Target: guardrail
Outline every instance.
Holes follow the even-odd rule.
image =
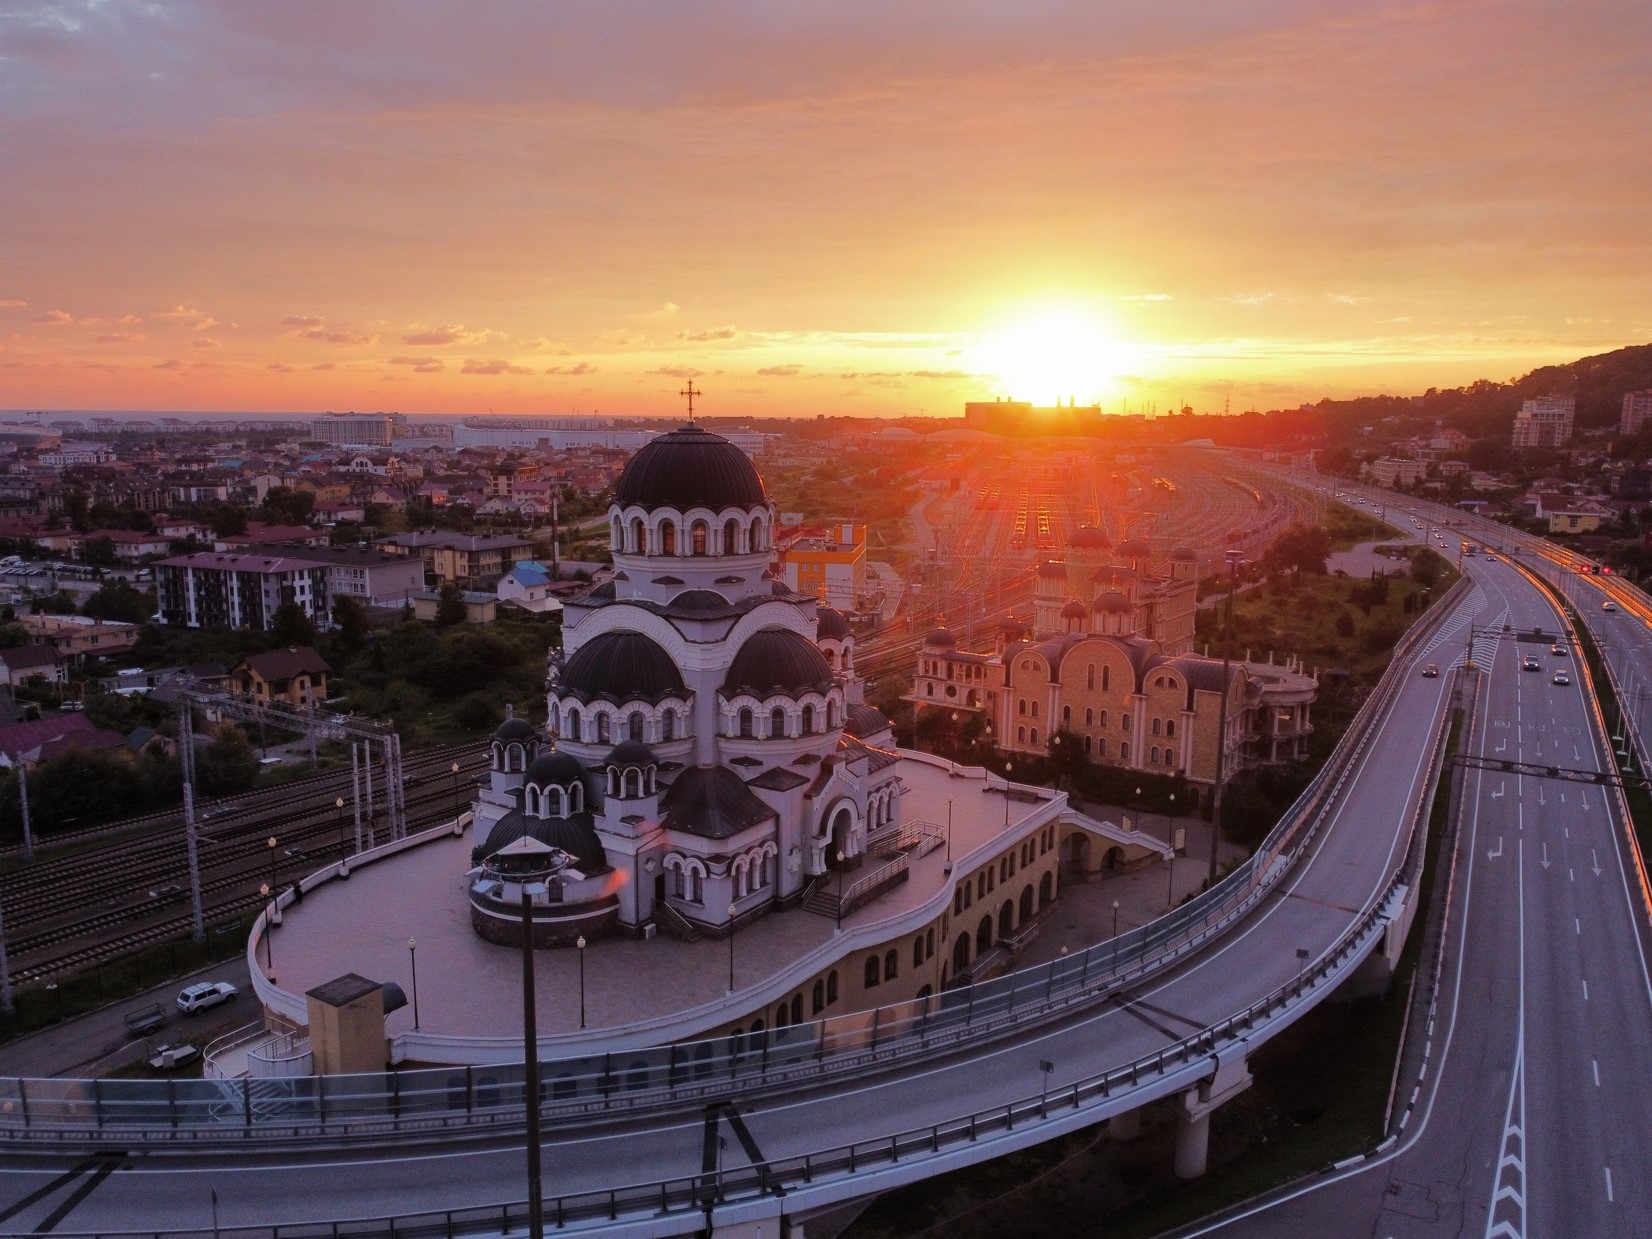
[[[943,1122],[772,1160],[761,1164],[544,1199],[544,1221],[558,1228],[581,1222],[619,1221],[628,1215],[642,1223],[675,1217],[692,1229],[692,1219],[712,1209],[798,1192],[824,1179],[874,1172],[914,1158],[938,1156],[1035,1123],[1060,1122],[1065,1128],[1091,1124],[1190,1086],[1218,1070],[1223,1052],[1287,1025],[1311,1005],[1304,1000],[1317,990],[1330,991],[1373,950],[1406,895],[1405,882],[1396,876],[1380,897],[1318,962],[1237,1013],[1150,1054],[1094,1074],[1051,1092],[1031,1095]],[[319,1239],[323,1236],[463,1236],[512,1233],[528,1226],[527,1205],[524,1201],[475,1208],[327,1222],[167,1231],[173,1239]],[[59,1232],[66,1239],[118,1239],[152,1232]],[[519,1111],[523,1100],[519,1087],[514,1102]]]
[[[547,1125],[747,1093],[938,1054],[966,1041],[983,1041],[1053,1019],[1162,969],[1242,919],[1289,871],[1293,863],[1313,842],[1403,681],[1405,657],[1437,631],[1469,584],[1460,580],[1398,644],[1389,672],[1355,717],[1336,759],[1320,772],[1254,854],[1214,886],[1157,920],[1058,960],[920,999],[776,1029],[569,1057],[541,1063],[542,1113]],[[387,1136],[522,1123],[522,1066],[506,1065],[352,1075],[243,1080],[0,1080],[0,1140],[147,1142],[151,1140],[206,1142]],[[384,854],[414,844],[410,838],[378,850]]]

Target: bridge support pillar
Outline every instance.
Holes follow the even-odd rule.
[[[1179,1179],[1193,1179],[1203,1176],[1207,1165],[1210,1116],[1219,1105],[1245,1091],[1253,1081],[1246,1059],[1242,1055],[1220,1062],[1215,1075],[1179,1096],[1176,1105],[1177,1120],[1174,1171]]]
[[[1114,1116],[1108,1122],[1108,1134],[1114,1141],[1125,1142],[1134,1140],[1140,1135],[1141,1121],[1141,1111],[1139,1107]]]

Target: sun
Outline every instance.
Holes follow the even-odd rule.
[[[971,351],[976,369],[996,377],[995,394],[1041,406],[1076,400],[1079,404],[1094,403],[1113,390],[1116,379],[1127,368],[1128,350],[1098,317],[1080,310],[1061,309],[1038,311],[1018,318],[984,335]]]

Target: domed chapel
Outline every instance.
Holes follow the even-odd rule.
[[[800,901],[812,881],[862,864],[871,835],[899,828],[902,787],[886,719],[864,701],[854,665],[854,638],[843,616],[770,576],[775,509],[751,460],[729,440],[691,424],[653,439],[632,457],[617,484],[608,519],[615,576],[564,607],[564,648],[548,669],[546,729],[508,717],[490,740],[491,768],[473,808],[469,883],[472,925],[488,941],[520,942],[522,891],[531,897],[535,946],[564,946],[605,934],[717,935]]]

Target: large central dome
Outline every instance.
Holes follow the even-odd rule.
[[[613,502],[621,508],[637,505],[647,509],[668,507],[683,511],[699,506],[719,511],[730,507],[749,508],[768,503],[761,478],[747,455],[727,439],[694,426],[687,426],[652,439],[631,458],[618,481]]]

